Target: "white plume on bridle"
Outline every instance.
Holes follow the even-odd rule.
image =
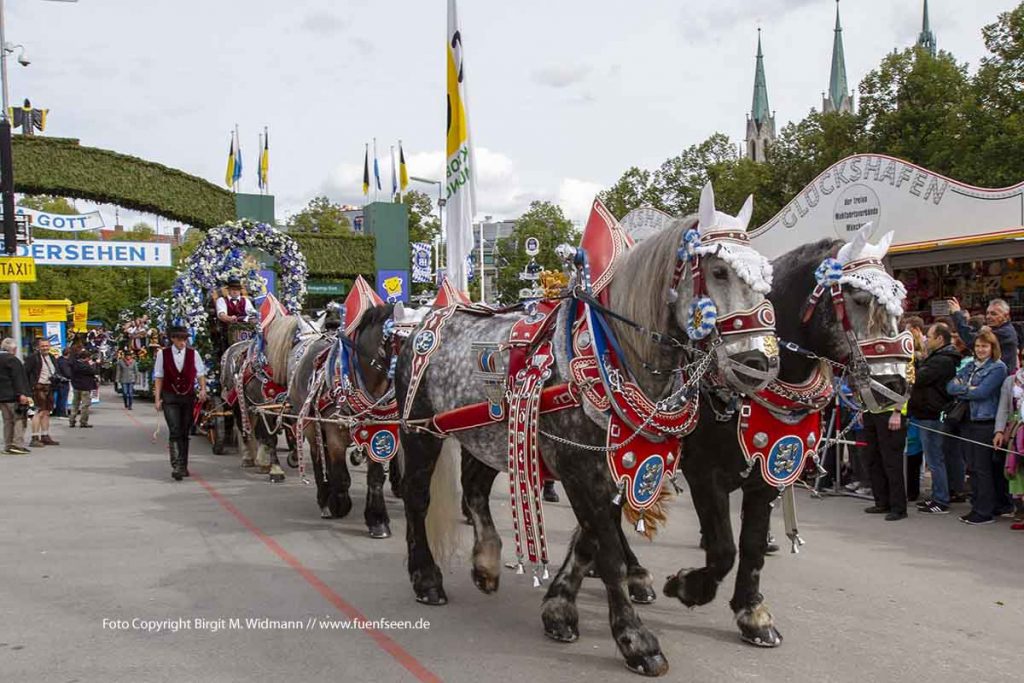
[[[868,292],[893,316],[900,318],[903,314],[903,303],[907,293],[904,284],[893,277],[880,265],[869,264],[849,270],[844,270],[840,283]],[[874,230],[874,224],[869,222],[859,230],[852,241],[844,245],[839,251],[836,258],[844,267],[848,264],[862,259],[883,259],[887,253],[894,237],[894,231],[888,231],[877,244],[872,244],[868,242]]]
[[[718,257],[727,263],[743,281],[755,291],[761,294],[766,294],[770,291],[772,282],[772,269],[770,261],[748,244],[737,240],[725,239],[713,240],[715,233],[746,232],[753,212],[753,196],[748,196],[738,215],[734,217],[716,210],[713,190],[710,182],[704,186],[701,195],[698,217],[698,229],[702,244],[694,250],[697,255]]]

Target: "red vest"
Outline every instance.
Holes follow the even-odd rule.
[[[162,348],[162,362],[164,377],[163,390],[180,395],[190,395],[194,389],[196,378],[195,350],[191,348],[186,348],[185,359],[182,370],[178,371],[173,358],[173,347]]]
[[[246,301],[245,297],[239,297],[238,302],[233,302],[230,298],[226,298],[227,314],[241,319],[246,317]]]

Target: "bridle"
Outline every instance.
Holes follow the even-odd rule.
[[[779,365],[779,352],[775,329],[776,316],[772,303],[766,299],[753,308],[720,315],[713,299],[710,295],[700,262],[702,255],[721,257],[730,244],[750,249],[749,240],[745,231],[711,231],[702,235],[695,227],[685,232],[679,249],[668,298],[670,306],[678,300],[678,288],[689,269],[692,285],[692,298],[685,329],[694,347],[713,350],[720,367],[731,380],[747,385],[743,378],[756,380],[757,384],[751,387],[751,391],[760,391],[777,376]],[[732,358],[738,354],[752,351],[761,352],[768,360],[768,369],[762,370],[738,363]]]
[[[831,255],[819,265],[815,272],[817,284],[805,304],[801,324],[809,324],[819,303],[827,294],[831,301],[835,316],[842,326],[849,349],[849,355],[841,361],[845,365],[849,384],[868,411],[878,411],[905,403],[909,397],[910,383],[902,394],[893,391],[875,379],[876,375],[893,375],[906,377],[914,357],[913,338],[909,332],[902,332],[893,337],[881,336],[860,340],[853,328],[846,306],[842,283],[857,274],[869,271],[880,271],[886,278],[891,278],[880,259],[874,258],[857,259],[844,265]],[[891,401],[892,406],[882,406],[877,402],[876,393]]]

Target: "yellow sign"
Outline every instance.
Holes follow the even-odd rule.
[[[32,257],[2,257],[0,260],[0,282],[35,282],[37,278],[36,273],[35,262]]]
[[[88,306],[88,301],[73,305],[73,332],[87,332]]]

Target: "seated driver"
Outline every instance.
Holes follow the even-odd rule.
[[[232,279],[227,282],[228,296],[217,299],[215,304],[217,317],[225,327],[233,323],[250,321],[257,317],[256,309],[249,298],[242,295],[242,289],[241,282],[237,279]]]

